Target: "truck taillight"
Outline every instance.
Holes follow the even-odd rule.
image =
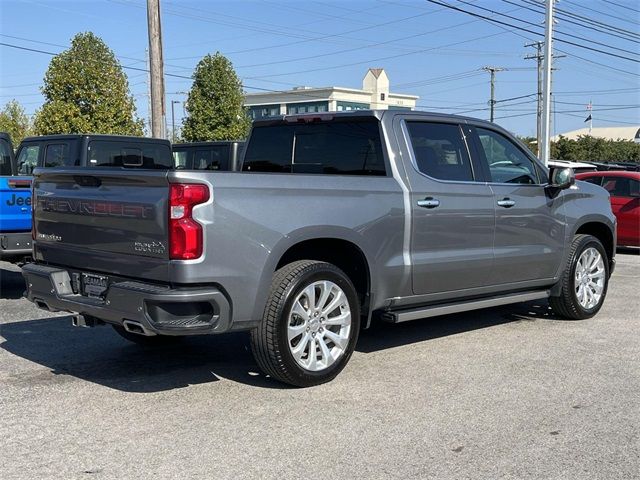
[[[203,233],[201,224],[192,218],[192,210],[194,206],[204,203],[210,198],[210,193],[207,185],[199,184],[170,184],[169,223],[169,233],[170,259],[185,260],[200,258],[203,251]]]

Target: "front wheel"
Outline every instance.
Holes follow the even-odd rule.
[[[550,297],[549,303],[555,313],[569,319],[584,319],[589,318],[596,314],[601,308],[607,293],[609,274],[609,265],[606,252],[602,244],[596,237],[589,235],[576,235],[571,245],[569,258],[561,279],[561,295]]]
[[[307,260],[294,262],[279,269],[274,275],[269,296],[261,324],[251,334],[252,350],[257,363],[264,372],[281,381],[298,387],[307,387],[331,381],[346,365],[355,347],[360,327],[360,314],[358,298],[352,282],[340,269],[329,263]]]

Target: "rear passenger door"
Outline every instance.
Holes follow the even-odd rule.
[[[486,286],[490,280],[493,263],[493,243],[495,210],[492,190],[478,176],[471,161],[463,127],[457,123],[433,122],[414,119],[408,116],[401,127],[408,146],[409,161],[403,161],[411,188],[410,194],[412,215],[411,234],[411,252],[413,292],[417,295],[452,292],[459,296],[461,290]]]
[[[546,181],[541,170],[536,167],[532,158],[516,143],[502,132],[486,127],[472,127],[475,150],[494,196],[494,202],[496,210],[496,224],[494,248],[495,258],[491,284],[509,284],[509,287],[517,287],[516,283],[552,278],[561,264],[564,246],[565,220],[561,195],[552,198],[546,194],[545,187]]]

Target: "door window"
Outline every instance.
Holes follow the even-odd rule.
[[[199,150],[195,150],[193,168],[196,170],[228,170],[227,161],[229,154],[229,147],[224,145],[219,146],[214,146]]]
[[[12,174],[11,158],[11,154],[9,144],[4,139],[0,139],[0,175],[8,176]]]
[[[415,122],[409,121],[407,125],[417,169],[422,173],[436,179],[454,181],[474,181],[474,176],[470,160],[460,127],[456,124],[445,124],[426,122]]]
[[[600,186],[602,182],[602,177],[590,177],[582,179],[583,181],[597,185],[599,185]]]
[[[639,189],[640,187],[640,182],[631,178],[621,177],[605,177],[602,186],[609,192],[612,197],[636,197],[640,195]]]
[[[37,165],[40,146],[38,145],[28,145],[21,148],[18,154],[17,165],[18,175],[31,175],[34,169]]]
[[[480,143],[481,151],[481,155],[484,154],[485,160],[488,167],[492,182],[499,183],[532,184],[539,184],[538,179],[533,161],[514,143],[501,134],[491,130],[480,128],[476,128],[477,133]]]
[[[66,144],[50,144],[46,146],[46,150],[44,163],[44,167],[54,167],[73,166],[73,164],[69,158],[69,146]]]

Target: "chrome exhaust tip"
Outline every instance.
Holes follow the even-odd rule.
[[[143,324],[139,322],[130,320],[123,320],[123,328],[128,332],[144,336],[155,336],[156,334],[152,332],[145,328]]]

